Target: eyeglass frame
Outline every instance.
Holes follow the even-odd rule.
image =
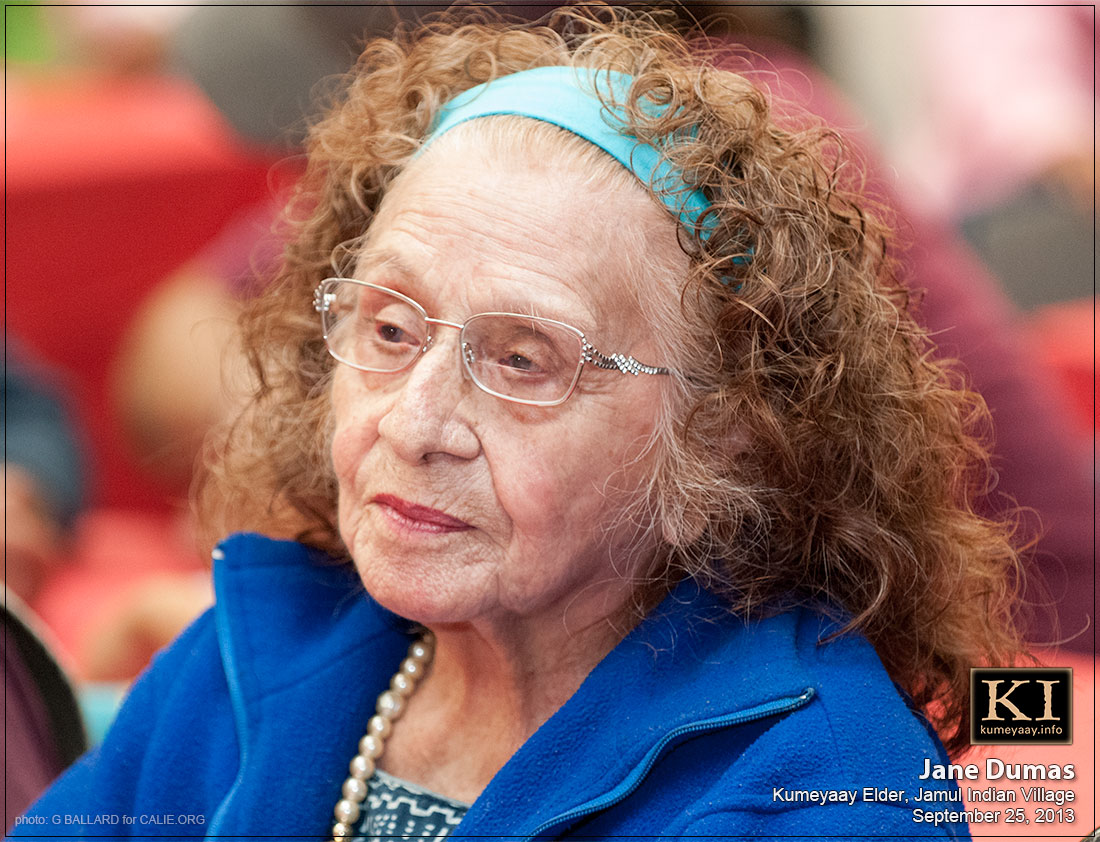
[[[460,333],[459,354],[463,369],[480,390],[502,400],[523,405],[550,407],[561,405],[571,397],[579,380],[585,364],[589,363],[603,370],[617,371],[623,374],[672,375],[671,369],[643,364],[631,356],[617,353],[607,355],[595,348],[580,329],[570,324],[553,319],[516,313],[494,311],[474,314],[461,324],[428,316],[426,309],[409,296],[387,287],[356,279],[340,277],[331,277],[322,280],[314,290],[313,304],[322,321],[322,332],[328,352],[335,360],[357,370],[380,374],[398,374],[408,370],[429,350],[435,337],[431,326],[440,325],[458,329]],[[522,318],[560,327],[576,335],[581,343],[581,355],[569,387],[564,396],[554,401],[541,401],[518,398],[495,391],[482,383],[472,369],[467,354],[471,352],[469,343],[462,341],[462,334],[471,322],[486,316],[501,316]],[[327,284],[336,282],[349,283],[390,294],[404,301],[415,309],[428,327],[426,339],[423,344],[403,367],[393,370],[382,370],[353,363],[335,353],[325,327],[325,314],[328,310],[328,303],[322,290]]]

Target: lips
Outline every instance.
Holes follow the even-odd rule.
[[[413,503],[389,494],[381,494],[372,498],[371,502],[389,510],[388,514],[401,522],[408,527],[425,531],[441,532],[467,530],[472,528],[469,524],[438,510]]]

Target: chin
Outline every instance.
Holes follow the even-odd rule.
[[[396,615],[425,626],[466,622],[475,618],[479,612],[479,600],[466,598],[455,590],[452,582],[441,581],[442,577],[433,576],[426,571],[410,570],[414,566],[376,561],[367,565],[356,564],[362,582],[369,595],[380,605]]]

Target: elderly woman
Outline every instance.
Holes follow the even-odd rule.
[[[1007,622],[1017,559],[1004,527],[976,517],[970,499],[985,486],[986,453],[968,429],[984,419],[975,396],[954,388],[909,316],[885,234],[830,134],[777,128],[765,97],[742,77],[707,66],[680,40],[636,19],[568,13],[546,28],[437,24],[405,39],[370,43],[337,104],[313,130],[294,234],[279,276],[244,321],[258,384],[253,404],[218,451],[219,483],[207,486],[203,503],[225,523],[295,540],[239,533],[213,550],[217,603],[139,681],[104,746],[80,762],[36,807],[19,832],[158,834],[185,836],[572,838],[967,835],[965,823],[924,824],[913,817],[917,790],[955,787],[919,777],[952,746],[962,746],[968,667],[1012,656],[1016,640]]]

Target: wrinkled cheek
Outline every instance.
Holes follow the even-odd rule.
[[[528,473],[523,503],[516,509],[514,517],[531,526],[530,535],[536,527],[540,538],[560,548],[570,547],[576,553],[613,552],[626,546],[651,543],[642,537],[648,530],[646,517],[650,509],[645,500],[645,490],[651,466],[630,463],[635,454],[597,453],[586,459],[553,462],[543,465],[543,471]]]
[[[355,478],[353,451],[346,433],[338,426],[333,438],[331,456],[338,487],[337,510],[338,529],[346,544],[351,548],[353,544],[352,536],[355,530],[354,513],[359,508],[352,503],[356,497],[354,483]]]
[[[583,479],[566,481],[565,477],[577,478],[577,471],[561,463],[547,466],[537,466],[518,460],[527,467],[517,492],[502,494],[498,488],[498,496],[504,502],[510,518],[519,533],[535,541],[566,544],[575,539],[577,535],[588,530],[591,520],[600,507],[596,504],[590,483]]]
[[[361,451],[353,430],[344,425],[337,424],[333,437],[331,455],[333,469],[339,483],[341,495],[346,491],[345,484],[353,480]]]
[[[353,558],[358,558],[359,536],[362,531],[362,525],[363,511],[362,507],[356,505],[350,495],[340,495],[337,513],[337,528],[341,538],[351,554]]]
[[[339,481],[341,496],[350,491],[358,469],[369,450],[374,436],[371,425],[366,415],[364,403],[354,384],[349,378],[349,374],[340,367],[336,373],[332,387],[333,416],[335,420],[331,445],[331,456],[334,473]]]
[[[354,546],[354,535],[358,531],[363,514],[361,481],[364,474],[366,457],[369,451],[370,439],[362,425],[338,422],[333,435],[331,457],[338,488],[338,527],[342,537],[349,547]]]

